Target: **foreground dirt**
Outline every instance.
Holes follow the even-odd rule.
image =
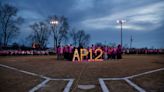
[[[58,78],[73,78],[76,80],[75,81],[72,88],[71,87],[72,92],[99,92],[101,91],[100,86],[97,78],[119,77],[124,77],[140,73],[156,69],[163,68],[164,68],[164,55],[124,55],[122,60],[111,60],[100,62],[82,62],[82,63],[67,61],[63,61],[59,60],[57,61],[55,56],[20,56],[0,57],[0,64],[4,64],[7,65],[20,69],[44,75],[49,77]],[[77,86],[81,84],[97,85],[95,89],[85,90],[79,90]],[[64,85],[64,84],[65,83],[61,84]],[[0,74],[1,76],[1,72]]]
[[[26,92],[28,90],[32,88],[42,81],[43,79],[36,77],[28,75],[18,72],[17,72],[13,70],[8,69],[0,67],[0,92]]]
[[[38,92],[62,92],[64,89],[67,83],[67,81],[62,81],[58,80],[56,81],[52,80],[48,82],[45,87],[42,88],[37,91]]]
[[[164,71],[161,71],[157,72],[145,75],[132,79],[133,83],[134,82],[143,88],[147,90],[145,91],[152,92],[164,92]]]
[[[112,80],[109,81],[110,80],[106,81],[105,82],[107,86],[110,90],[110,92],[139,92],[137,91],[133,88],[127,83],[123,80],[116,80],[112,81]]]

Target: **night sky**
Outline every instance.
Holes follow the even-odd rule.
[[[132,46],[135,47],[147,47],[164,48],[164,0],[3,0],[0,2],[11,4],[15,6],[19,9],[18,15],[24,18],[25,19],[25,23],[21,26],[21,33],[18,41],[22,41],[31,31],[29,25],[37,21],[47,20],[48,16],[55,15],[61,16],[63,15],[68,18],[69,23],[70,25],[70,29],[74,28],[77,29],[82,29],[84,30],[91,35],[91,39],[90,44],[94,43],[101,42],[105,44],[113,43],[114,42],[118,44],[120,43],[120,28],[119,24],[116,23],[116,20],[120,19],[124,19],[127,21],[126,22],[123,26],[123,44],[127,44],[129,46],[131,34],[134,40]],[[51,38],[50,39],[48,46],[52,47],[53,42]]]

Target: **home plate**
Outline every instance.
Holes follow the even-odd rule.
[[[85,90],[91,89],[95,88],[95,85],[78,85],[78,88]]]

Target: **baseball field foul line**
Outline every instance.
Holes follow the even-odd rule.
[[[130,76],[126,77],[127,78],[132,78],[144,75],[156,72],[164,70],[164,68],[160,68],[160,69],[153,70],[142,73]]]
[[[99,81],[101,88],[103,92],[109,92],[109,87],[108,89],[105,83],[101,77],[99,80]]]
[[[136,84],[129,80],[130,79],[125,78],[124,80],[130,85],[135,88],[138,92],[147,92],[142,88],[140,87]]]
[[[50,80],[51,79],[47,79],[45,80],[30,90],[28,91],[30,92],[34,92],[41,88],[45,86],[47,82],[48,83]]]
[[[99,82],[102,90],[104,92],[110,92],[110,90],[106,85],[104,81],[107,80],[123,80],[127,82],[128,84],[134,88],[139,92],[147,92],[142,88],[140,87],[136,84],[129,80],[129,79],[133,79],[132,78],[144,75],[156,72],[164,70],[164,68],[160,68],[160,69],[153,70],[138,74],[126,77],[120,78],[99,78]]]
[[[63,92],[69,92],[74,80],[75,79],[70,79]]]
[[[69,92],[72,86],[74,79],[60,79],[52,78],[45,76],[30,72],[22,70],[9,66],[2,64],[0,64],[0,66],[6,68],[20,72],[26,74],[39,77],[45,79],[45,80],[40,83],[28,91],[30,92],[34,92],[45,86],[47,82],[48,83],[50,81],[57,80],[61,80],[68,81],[67,85],[65,86],[67,87],[65,87],[63,92]]]

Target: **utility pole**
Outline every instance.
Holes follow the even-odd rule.
[[[131,34],[130,41],[130,48],[131,50],[132,46],[133,39]]]

